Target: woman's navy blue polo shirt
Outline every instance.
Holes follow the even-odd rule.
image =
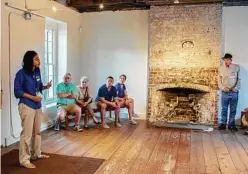
[[[16,74],[16,76],[14,82],[14,91],[15,97],[20,99],[19,104],[22,103],[33,109],[37,109],[41,108],[41,102],[36,102],[30,99],[26,98],[23,97],[23,94],[26,93],[31,95],[36,96],[36,92],[42,92],[43,83],[42,82],[39,68],[36,68],[33,73],[29,73],[24,70],[25,69],[20,69]]]

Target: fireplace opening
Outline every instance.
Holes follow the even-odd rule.
[[[176,87],[171,87],[169,88],[165,88],[157,90],[161,92],[162,92],[164,97],[165,97],[164,102],[164,111],[161,113],[166,120],[166,121],[171,122],[178,122],[176,123],[183,122],[193,122],[195,123],[200,121],[202,115],[201,110],[202,107],[200,101],[207,92],[202,90],[190,88]]]
[[[159,91],[163,91],[171,93],[176,94],[179,96],[188,96],[190,94],[202,94],[207,92],[197,89],[190,88],[176,87],[170,87],[172,88],[167,88],[159,89]]]

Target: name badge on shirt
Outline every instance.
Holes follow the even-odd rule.
[[[237,77],[235,72],[232,72],[230,75],[230,79],[236,79]]]
[[[41,80],[39,76],[36,76],[36,81],[40,81]]]

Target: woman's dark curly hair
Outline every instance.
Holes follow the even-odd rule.
[[[22,66],[25,71],[29,73],[32,73],[33,69],[33,58],[37,55],[39,55],[34,51],[27,51],[24,56],[23,59]]]

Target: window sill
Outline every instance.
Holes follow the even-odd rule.
[[[56,106],[56,102],[55,101],[53,102],[45,103],[45,108],[50,108]]]

